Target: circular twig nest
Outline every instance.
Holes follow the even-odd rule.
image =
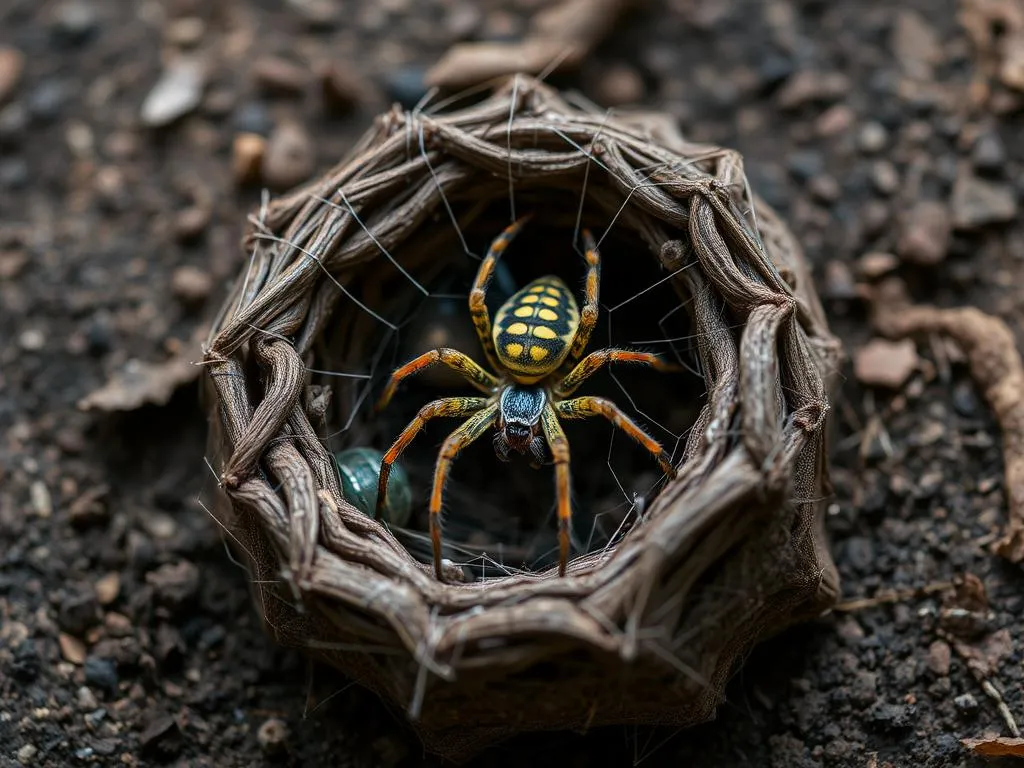
[[[210,433],[208,457],[221,478],[214,515],[248,570],[255,604],[272,636],[336,667],[405,712],[429,749],[460,761],[495,740],[525,731],[642,723],[684,726],[713,717],[728,678],[756,642],[829,607],[837,595],[837,576],[823,537],[822,500],[829,492],[825,446],[829,385],[842,351],[828,329],[800,250],[780,219],[750,191],[738,153],[685,141],[661,114],[608,115],[522,75],[483,101],[459,109],[385,113],[346,159],[315,182],[261,207],[250,219],[246,264],[211,333],[205,358]],[[662,399],[689,423],[675,426],[677,477],[652,488],[598,547],[578,547],[563,578],[550,560],[519,558],[511,568],[459,568],[453,555],[443,583],[415,546],[418,537],[377,522],[344,497],[332,451],[389,446],[404,423],[372,412],[382,377],[405,358],[389,344],[421,328],[416,309],[455,283],[465,324],[464,298],[483,249],[518,212],[535,211],[536,247],[522,246],[520,259],[581,276],[573,244],[582,224],[598,236],[605,266],[605,310],[627,305],[656,325],[669,315],[687,325],[689,377],[642,373],[668,390]],[[499,469],[449,504],[448,514],[493,535],[482,498],[511,499],[516,490]],[[578,443],[571,464],[576,478],[605,462],[604,450]],[[574,515],[587,515],[593,498],[578,487]],[[426,504],[413,457],[413,504]],[[668,289],[672,307],[654,306],[654,287]],[[554,526],[536,522],[546,547],[554,544]],[[647,288],[620,288],[632,275],[646,275]],[[535,473],[546,490],[553,483],[550,467]],[[467,474],[484,458],[460,458]],[[408,393],[411,413],[426,401]],[[422,447],[432,461],[437,442]],[[511,245],[505,263],[519,263]]]

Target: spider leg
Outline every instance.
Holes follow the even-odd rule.
[[[492,368],[498,371],[502,370],[496,355],[492,337],[491,320],[485,304],[486,294],[499,259],[501,255],[511,241],[532,216],[526,214],[515,221],[493,240],[478,270],[469,298],[469,309],[478,336],[486,357]]]
[[[597,322],[599,313],[600,273],[600,255],[595,242],[589,230],[583,229],[582,236],[585,250],[584,255],[587,266],[584,301],[581,311],[579,325],[572,343],[569,356],[573,360],[579,359],[586,347]]]
[[[637,363],[650,366],[660,371],[667,372],[678,370],[678,367],[664,361],[655,354],[637,351],[614,349],[605,349],[590,353],[572,369],[555,388],[557,393],[563,396],[570,395],[588,378],[602,367],[613,362]]]
[[[451,433],[442,445],[435,468],[429,511],[429,528],[433,550],[435,575],[438,580],[442,580],[442,546],[440,516],[442,505],[444,486],[452,464],[460,451],[481,436],[494,422],[499,406],[498,402],[494,402],[475,413],[459,427]]]
[[[565,576],[570,545],[571,499],[570,457],[568,440],[552,406],[548,403],[543,412],[541,418],[542,429],[551,451],[555,467],[558,523],[559,551],[559,576]]]
[[[378,411],[384,408],[391,399],[400,383],[405,379],[439,362],[458,372],[475,387],[489,394],[498,386],[498,380],[465,354],[457,350],[446,348],[438,348],[425,353],[396,369],[392,374],[382,394],[375,407]]]
[[[457,397],[440,399],[429,403],[420,409],[417,415],[406,427],[385,454],[382,460],[378,480],[378,489],[374,519],[380,520],[386,504],[388,479],[392,465],[430,419],[441,417],[453,417],[466,416],[476,413],[486,406],[488,399],[476,397]]]
[[[672,465],[670,456],[655,439],[651,437],[640,427],[636,424],[612,402],[606,399],[597,397],[581,397],[558,402],[553,406],[560,416],[571,419],[580,419],[600,415],[605,417],[617,427],[639,443],[654,456],[668,477],[676,477],[676,468]]]

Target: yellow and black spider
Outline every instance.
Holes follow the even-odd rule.
[[[509,298],[497,311],[493,331],[484,299],[499,258],[530,216],[524,216],[506,228],[492,243],[478,271],[469,298],[470,313],[486,357],[498,376],[488,373],[464,353],[445,347],[426,352],[393,372],[376,408],[384,408],[403,379],[439,361],[456,371],[487,396],[442,398],[425,405],[384,455],[380,470],[375,517],[381,520],[391,466],[429,420],[438,417],[469,417],[444,441],[436,464],[429,506],[429,524],[436,577],[442,580],[440,516],[443,490],[453,460],[462,449],[495,426],[494,447],[499,458],[507,461],[510,450],[529,455],[535,468],[544,463],[546,442],[555,466],[559,531],[559,576],[565,575],[569,552],[570,494],[569,445],[559,420],[602,415],[648,450],[671,478],[676,473],[669,456],[659,444],[609,400],[596,397],[569,397],[587,378],[609,362],[641,363],[666,372],[675,368],[650,353],[618,349],[601,349],[580,360],[599,316],[600,256],[590,232],[582,231],[587,269],[584,306],[581,313],[569,288],[556,276],[539,277]]]

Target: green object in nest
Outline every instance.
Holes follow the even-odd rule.
[[[379,474],[383,454],[375,449],[366,447],[355,447],[338,452],[334,456],[339,472],[344,498],[355,507],[369,516],[373,517],[377,500]],[[412,496],[408,477],[401,465],[396,462],[392,467],[388,482],[387,500],[383,513],[383,520],[389,524],[400,527],[405,526],[411,514]]]

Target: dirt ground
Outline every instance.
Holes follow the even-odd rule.
[[[423,72],[453,41],[517,39],[540,1],[305,0],[204,3],[197,0],[5,0],[0,12],[0,765],[390,766],[436,765],[391,711],[365,692],[273,645],[261,632],[245,584],[198,499],[215,479],[202,462],[206,424],[193,382],[122,413],[84,412],[78,402],[116,375],[187,352],[242,264],[238,242],[246,214],[259,203],[259,185],[236,183],[246,172],[244,133],[266,137],[264,183],[282,189],[335,163],[376,113],[395,100],[411,105],[423,95]],[[1024,92],[972,43],[957,11],[984,4],[950,0],[651,0],[634,10],[568,82],[602,105],[641,103],[672,112],[690,137],[740,149],[754,188],[786,216],[810,257],[832,323],[852,357],[834,411],[833,480],[828,525],[846,602],[904,589],[901,599],[849,606],[762,645],[736,676],[717,721],[685,732],[639,728],[526,737],[494,748],[473,763],[482,766],[622,764],[779,767],[981,766],[960,739],[1010,734],[1010,719],[1024,717],[1021,634],[1024,629],[1024,581],[1020,569],[988,551],[1007,515],[1000,434],[957,349],[936,337],[915,346],[863,349],[873,337],[862,285],[882,273],[899,277],[915,299],[946,306],[974,305],[999,315],[1024,339],[1024,220],[1016,216],[1024,190]],[[1024,22],[1020,2],[989,0],[1006,13],[993,29],[1010,39]],[[180,58],[171,63],[170,50],[202,54],[208,66],[202,75]],[[337,67],[325,98],[319,74],[323,61]],[[967,579],[957,598],[942,584]],[[192,369],[159,372],[188,379]]]

